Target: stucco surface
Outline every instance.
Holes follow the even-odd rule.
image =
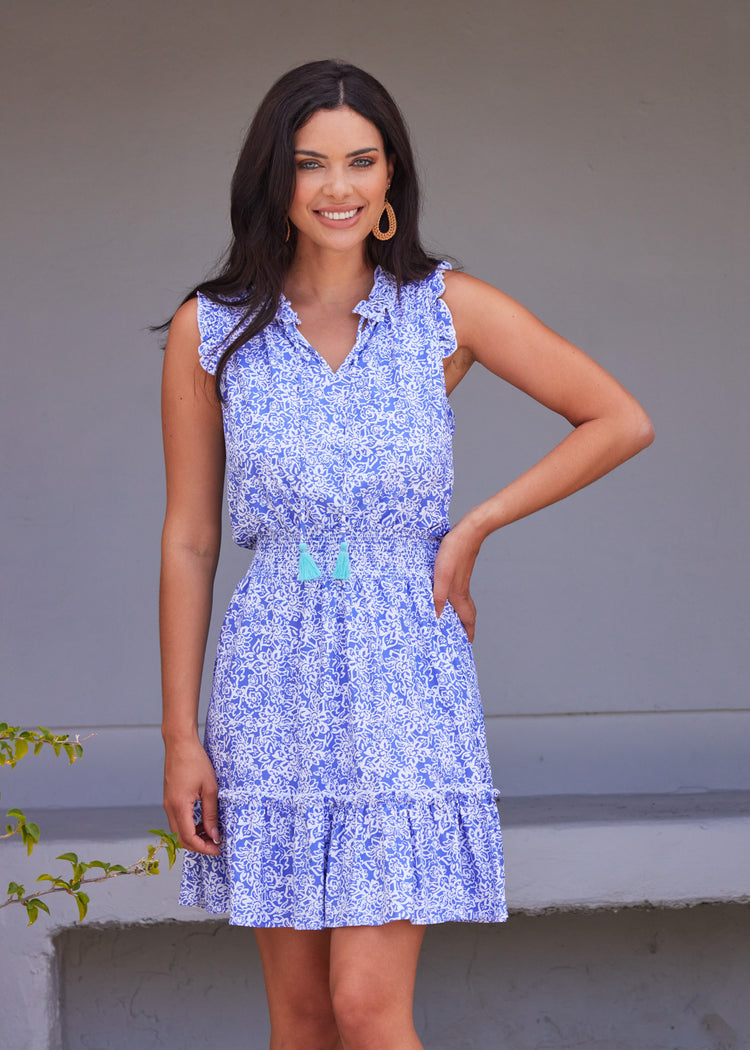
[[[750,1009],[745,992],[745,976],[750,965],[750,909],[739,905],[708,906],[667,912],[642,909],[540,917],[513,917],[505,927],[437,927],[426,933],[414,1012],[420,1034],[428,1050],[642,1050],[744,1050],[750,1043]],[[178,1050],[221,1044],[259,1050],[267,1045],[268,1033],[259,960],[250,931],[209,924],[128,929],[72,929],[61,939],[65,1050],[96,1046],[100,1050]],[[183,1007],[178,1017],[169,1007],[176,989]]]

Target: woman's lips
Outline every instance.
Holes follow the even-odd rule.
[[[360,215],[364,209],[364,206],[344,208],[334,208],[320,209],[315,211],[316,215],[323,224],[335,228],[347,228],[356,224]]]

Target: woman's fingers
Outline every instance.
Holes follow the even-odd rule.
[[[436,617],[439,619],[444,609],[447,600],[450,580],[438,575],[436,570],[433,586],[433,601]]]
[[[437,618],[440,618],[445,606],[452,585],[456,570],[455,559],[451,556],[450,543],[446,536],[441,543],[435,562],[433,581],[433,602]]]
[[[177,832],[181,846],[185,849],[213,856],[218,856],[220,852],[218,842],[213,841],[213,835],[207,828],[211,829],[218,839],[215,814],[212,825],[207,825],[205,818],[196,824],[194,818],[194,812],[193,803],[189,802],[179,807],[179,812],[174,813],[174,818],[170,817],[170,828]],[[202,799],[202,808],[208,804]]]
[[[476,617],[476,607],[470,595],[467,593],[462,595],[450,596],[451,604],[463,626],[470,642],[474,640]]]
[[[182,846],[187,849],[213,856],[219,855],[218,804],[218,788],[215,773],[206,752],[199,742],[191,741],[187,744],[181,742],[168,745],[165,761],[164,807],[170,822],[170,829],[177,832]],[[197,825],[194,818],[194,801],[201,801],[201,820]]]
[[[436,615],[439,619],[448,600],[462,623],[470,641],[473,641],[476,621],[476,609],[469,591],[469,583],[477,551],[461,543],[458,534],[454,532],[446,535],[442,542],[436,558],[433,585],[433,599]]]
[[[218,812],[217,791],[204,793],[201,806],[203,831],[208,840],[215,845],[219,846]]]

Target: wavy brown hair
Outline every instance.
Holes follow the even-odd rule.
[[[216,393],[221,398],[220,383],[225,365],[233,353],[274,319],[287,272],[296,251],[296,232],[292,226],[288,241],[286,218],[295,190],[294,134],[319,110],[347,106],[372,123],[382,136],[386,155],[395,161],[388,197],[398,218],[398,233],[389,241],[380,241],[370,235],[365,242],[369,260],[394,276],[398,285],[423,278],[433,271],[439,261],[426,253],[419,238],[419,183],[405,120],[392,97],[374,77],[355,66],[334,59],[306,63],[287,72],[273,85],[260,104],[244,141],[231,184],[231,210],[232,240],[216,274],[193,289],[182,302],[192,300],[199,292],[217,303],[231,302],[245,311],[227,340],[216,370]]]

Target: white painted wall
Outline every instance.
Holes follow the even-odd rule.
[[[158,541],[163,502],[158,415],[159,349],[145,326],[169,314],[184,291],[204,274],[225,243],[228,183],[244,128],[263,92],[284,68],[330,54],[359,63],[386,82],[408,116],[424,174],[428,242],[515,296],[614,371],[643,401],[657,424],[657,442],[646,454],[591,489],[489,540],[473,586],[481,614],[476,648],[497,783],[508,794],[748,787],[747,538],[748,362],[745,312],[748,236],[748,5],[742,0],[542,0],[364,4],[330,0],[322,7],[291,0],[261,5],[238,0],[56,4],[31,0],[6,9],[0,66],[6,109],[3,129],[3,353],[3,719],[96,734],[82,763],[69,772],[50,759],[17,768],[2,800],[43,806],[158,802],[161,793],[156,608]],[[521,471],[565,432],[565,425],[515,391],[476,372],[458,390],[456,514]],[[244,554],[227,550],[217,584],[217,617],[244,565]]]

